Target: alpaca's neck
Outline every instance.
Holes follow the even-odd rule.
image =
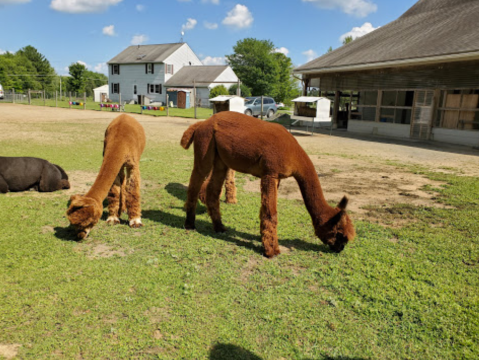
[[[123,165],[125,159],[123,155],[117,153],[113,154],[106,152],[104,156],[102,164],[98,175],[93,185],[86,195],[88,197],[90,197],[98,201],[101,205],[103,201],[106,197],[118,174]]]
[[[318,176],[312,163],[308,156],[305,154],[306,157],[302,163],[301,169],[295,176],[301,191],[305,205],[312,219],[313,225],[316,231],[328,220],[333,209],[326,201],[322,190]]]

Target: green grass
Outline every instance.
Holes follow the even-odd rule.
[[[221,204],[224,222],[230,231],[215,235],[204,205],[198,205],[197,232],[183,230],[185,191],[192,165],[192,152],[160,139],[149,139],[141,166],[144,187],[142,191],[143,229],[130,229],[125,223],[110,228],[103,220],[94,228],[86,241],[76,242],[65,217],[68,197],[63,191],[46,195],[32,192],[0,195],[0,344],[21,344],[18,357],[22,359],[149,359],[477,359],[479,351],[479,183],[476,178],[431,173],[421,169],[428,177],[448,183],[439,189],[439,201],[453,208],[440,209],[402,205],[370,210],[399,219],[415,220],[400,228],[389,228],[363,221],[356,221],[357,239],[339,255],[329,252],[314,235],[309,216],[301,201],[279,200],[279,244],[290,250],[271,261],[262,257],[259,233],[259,194],[245,193],[239,185],[238,205]],[[0,142],[3,156],[35,155],[59,164],[71,173],[78,170],[96,172],[100,166],[104,125],[40,124],[59,137],[73,133],[82,134],[81,141],[66,145],[16,140]],[[109,257],[94,256],[100,244],[116,255]],[[243,184],[247,176],[239,175],[237,183]]]
[[[42,99],[32,99],[31,106],[42,106],[64,108],[70,108],[69,101],[67,100],[54,102],[55,100],[49,99],[44,102]],[[189,118],[195,118],[195,113],[194,108],[185,109],[173,108],[169,108],[169,116]],[[86,106],[86,110],[107,111],[112,111],[112,108],[100,108],[100,103],[94,103],[91,99],[87,99]],[[196,118],[201,119],[206,119],[213,115],[212,109],[206,108],[197,108],[197,114]],[[154,110],[144,110],[142,113],[146,115],[157,116],[167,116],[166,107],[164,111]],[[141,105],[131,105],[127,104],[125,107],[125,112],[130,113],[141,113]],[[71,105],[71,109],[78,110],[83,110],[85,106],[75,105]],[[83,102],[83,100],[74,100],[74,102]],[[22,102],[22,104],[27,104],[27,102]],[[116,102],[111,104],[117,104]]]

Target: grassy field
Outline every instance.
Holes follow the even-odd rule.
[[[242,189],[249,176],[238,175],[238,205],[222,205],[223,220],[229,231],[223,235],[214,233],[204,205],[198,205],[197,231],[183,230],[185,191],[192,165],[192,152],[183,150],[176,140],[161,135],[163,130],[144,122],[149,141],[141,162],[142,180],[143,229],[130,229],[125,222],[112,228],[101,221],[85,241],[77,242],[65,216],[69,193],[42,194],[31,192],[0,195],[0,345],[19,345],[17,358],[28,359],[345,359],[478,359],[479,351],[479,184],[478,178],[433,172],[425,167],[408,168],[398,162],[397,167],[426,175],[447,185],[438,188],[436,201],[448,206],[441,208],[413,206],[408,203],[370,209],[404,225],[388,227],[366,221],[355,221],[358,238],[339,255],[329,251],[314,235],[309,216],[301,201],[280,199],[278,233],[283,254],[272,260],[263,258],[259,233],[259,195]],[[45,135],[35,140],[23,140],[31,126],[0,120],[0,130],[15,132],[0,140],[1,156],[24,156],[33,154],[63,166],[73,180],[78,175],[88,179],[84,185],[90,187],[101,164],[102,141],[107,122],[39,123],[35,129]],[[186,125],[177,130],[180,136]]]

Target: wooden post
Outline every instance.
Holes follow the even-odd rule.
[[[339,91],[335,91],[334,105],[333,112],[333,121],[332,126],[336,129],[338,126],[338,118],[340,98],[340,93]]]
[[[28,104],[31,105],[31,92],[29,88],[28,91]]]
[[[197,107],[196,90],[196,82],[194,79],[194,118],[197,119]]]
[[[12,93],[13,99],[12,97],[12,102],[15,103],[15,90],[13,87],[12,92]]]
[[[84,102],[83,105],[85,111],[86,109],[86,92],[84,92]]]
[[[117,111],[121,112],[121,93],[119,93],[119,110]]]
[[[43,90],[43,98],[44,106],[46,106],[46,92],[47,91]]]
[[[72,95],[70,90],[69,95],[69,107],[71,110]]]
[[[55,107],[59,106],[58,105],[58,93],[59,92],[55,91]]]
[[[169,116],[169,96],[167,91],[166,96],[166,106],[167,116]]]
[[[238,78],[237,96],[241,96],[241,91],[240,84],[241,86],[241,82]]]
[[[261,99],[261,108],[260,112],[261,116],[261,120],[263,120],[263,103],[264,99],[262,94]]]

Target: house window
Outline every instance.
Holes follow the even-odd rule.
[[[160,84],[148,84],[148,93],[155,94],[162,94],[162,85]]]
[[[173,74],[173,64],[165,64],[166,68],[166,74]]]
[[[119,76],[120,72],[120,65],[118,64],[113,64],[112,67],[112,75],[118,74]]]
[[[145,73],[148,74],[154,74],[154,64],[152,63],[148,63],[146,64],[145,65]]]
[[[446,90],[441,92],[441,97],[439,102],[438,115],[436,119],[436,126],[441,128],[465,130],[479,130],[479,89],[467,89],[463,90]]]
[[[134,95],[138,94],[137,93],[137,85],[134,85],[133,90]]]
[[[111,86],[111,90],[112,94],[116,94],[120,93],[120,84],[118,83],[112,83]]]

